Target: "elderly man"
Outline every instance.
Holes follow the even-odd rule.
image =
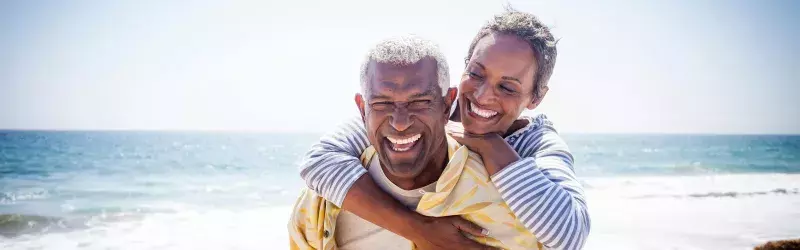
[[[536,238],[515,217],[492,184],[479,156],[446,135],[444,127],[448,120],[449,110],[456,96],[456,89],[449,87],[447,64],[437,46],[431,42],[412,36],[384,40],[371,50],[362,67],[361,92],[355,99],[363,119],[371,146],[362,153],[361,161],[378,185],[398,200],[423,215],[432,217],[461,216],[487,230],[488,235],[468,237],[485,245],[509,249],[537,249],[542,247]],[[289,225],[290,245],[292,249],[414,249],[413,243],[404,238],[339,208],[311,191],[305,190],[296,203]]]

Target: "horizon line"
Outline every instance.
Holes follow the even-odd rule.
[[[141,128],[133,129],[38,129],[0,128],[0,132],[182,132],[205,133],[276,133],[299,134],[324,134],[333,131],[305,131],[283,130],[251,129],[139,129]],[[702,135],[700,136],[717,135],[724,136],[724,135],[753,136],[800,136],[800,133],[782,133],[760,132],[740,132],[736,133],[726,132],[722,133],[708,132],[616,132],[587,132],[565,131],[557,133],[564,135]]]

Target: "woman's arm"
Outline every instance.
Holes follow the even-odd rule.
[[[566,144],[545,117],[540,117],[537,126],[527,131],[514,140],[513,146],[498,135],[465,135],[464,137],[454,136],[482,156],[488,172],[503,198],[520,221],[546,246],[553,249],[580,249],[588,236],[590,228],[590,221],[582,187],[576,177],[572,166],[573,158]]]
[[[319,142],[312,146],[301,166],[301,177],[305,180],[308,187],[327,200],[352,213],[379,226],[386,228],[400,235],[409,235],[413,233],[413,229],[405,227],[406,222],[414,219],[412,212],[379,188],[367,173],[359,158],[362,153],[369,145],[363,123],[360,119],[354,118],[341,125],[333,133],[323,136]]]
[[[336,205],[342,207],[346,194],[356,181],[367,172],[359,158],[362,153],[369,145],[363,123],[359,118],[353,118],[342,124],[331,133],[325,135],[307,152],[301,165],[300,175],[310,189]]]
[[[420,215],[406,208],[398,201],[382,190],[369,175],[365,175],[366,170],[362,165],[359,157],[369,145],[363,123],[360,119],[354,118],[338,128],[335,132],[322,137],[321,141],[312,146],[301,166],[301,176],[305,181],[308,187],[327,200],[362,218],[408,239],[414,242],[419,249],[449,249],[454,247],[458,249],[484,249],[485,247],[468,239],[461,234],[462,231],[480,236],[482,229],[460,217],[431,218]]]

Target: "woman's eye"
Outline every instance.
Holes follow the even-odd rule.
[[[472,72],[468,72],[469,77],[475,79],[482,79],[482,75],[481,77],[479,74]]]
[[[517,93],[515,92],[517,91],[512,88],[508,87],[504,85],[500,85],[501,90],[508,93]]]

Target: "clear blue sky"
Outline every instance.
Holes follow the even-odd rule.
[[[416,33],[439,42],[450,61],[453,85],[457,84],[469,42],[482,23],[503,8],[500,1],[352,1],[126,1],[0,1],[0,129],[213,129],[284,131],[326,131],[345,117],[357,114],[351,97],[358,89],[358,66],[367,48],[379,39],[398,34]],[[763,133],[800,133],[800,14],[800,1],[686,1],[511,1],[516,8],[539,15],[560,39],[558,60],[548,96],[538,111],[548,114],[564,132]]]

